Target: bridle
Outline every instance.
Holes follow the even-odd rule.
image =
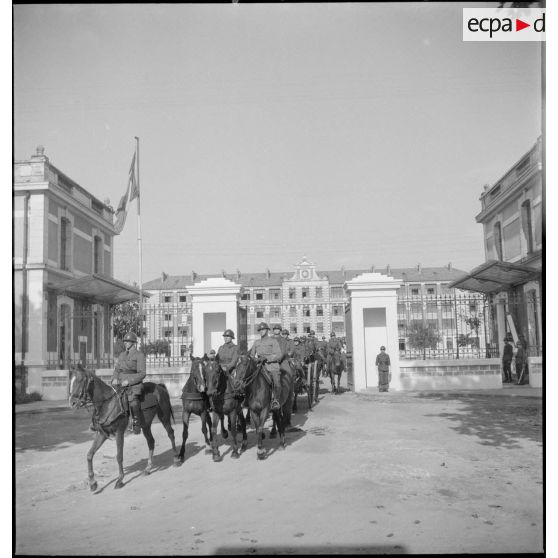
[[[245,374],[243,378],[238,380],[240,383],[240,387],[235,390],[233,390],[240,395],[244,394],[246,388],[253,383],[255,379],[260,372],[263,366],[263,362],[256,367],[254,372],[247,378]],[[237,370],[239,364],[243,358],[247,358],[249,363],[253,362],[252,361],[251,357],[247,356],[244,357],[240,356],[236,364],[235,371]],[[247,370],[249,366],[247,363]]]
[[[73,395],[73,387],[76,380],[76,376],[73,377],[70,384],[70,393],[69,400],[71,401],[73,399],[78,401],[78,407],[83,407],[88,405],[92,403],[92,400],[89,391],[90,386],[93,381],[93,376],[84,371],[83,373],[86,379],[87,380],[82,382],[82,387],[77,395]]]

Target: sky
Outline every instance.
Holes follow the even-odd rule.
[[[140,170],[143,283],[160,276],[163,271],[172,275],[198,273],[288,271],[305,255],[321,269],[384,267],[443,266],[449,262],[466,272],[484,262],[482,226],[475,221],[484,184],[494,184],[536,141],[541,132],[541,71],[539,42],[462,42],[462,7],[494,7],[498,3],[448,4],[420,2],[399,4],[358,3],[350,4],[15,5],[13,12],[13,147],[15,160],[29,158],[40,143],[53,164],[101,200],[109,198],[115,208],[126,189],[128,171],[135,146],[134,136],[140,137]],[[114,277],[127,282],[138,281],[137,216],[133,201],[124,230],[114,241]]]

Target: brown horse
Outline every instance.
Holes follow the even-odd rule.
[[[329,376],[331,383],[332,389],[332,393],[337,394],[341,393],[340,384],[340,378],[342,373],[344,369],[344,364],[339,351],[334,351],[333,354],[329,353],[327,361],[327,372]]]
[[[183,423],[182,444],[179,455],[180,460],[184,462],[185,447],[188,436],[188,427],[190,416],[193,413],[199,416],[201,420],[201,427],[207,449],[211,449],[211,430],[212,424],[209,409],[209,400],[206,393],[206,388],[203,359],[195,357],[192,360],[190,374],[182,392],[183,415],[182,417]],[[208,436],[208,425],[209,427],[209,439]]]
[[[256,433],[258,442],[257,459],[265,459],[266,453],[263,444],[264,434],[263,430],[265,422],[271,412],[280,437],[279,449],[285,449],[285,426],[290,417],[292,402],[291,394],[293,390],[291,374],[281,373],[280,409],[271,411],[270,407],[272,392],[270,381],[267,377],[267,373],[262,370],[264,364],[253,359],[245,354],[239,358],[236,368],[236,376],[232,381],[232,387],[239,393],[245,393],[250,414]]]
[[[205,366],[206,385],[212,413],[212,439],[213,461],[220,461],[220,456],[217,438],[217,423],[221,420],[222,434],[226,439],[226,432],[223,428],[224,415],[227,415],[232,438],[232,458],[239,458],[239,453],[237,443],[237,425],[240,425],[243,439],[240,451],[245,451],[247,446],[246,422],[242,410],[242,403],[243,395],[235,391],[232,381],[237,372],[233,370],[231,375],[222,370],[220,365],[215,361],[208,361]]]
[[[98,450],[109,437],[114,435],[116,440],[117,452],[116,456],[119,472],[115,488],[120,488],[124,486],[123,454],[124,436],[129,421],[129,412],[125,407],[121,397],[122,391],[108,385],[95,375],[93,371],[85,370],[79,363],[73,374],[70,387],[69,404],[71,408],[78,408],[92,404],[96,412],[97,420],[97,429],[93,443],[87,455],[89,485],[91,491],[96,491],[98,485],[94,475],[93,466],[93,457]],[[171,419],[174,419],[170,397],[165,385],[145,381],[144,385],[144,401],[152,403],[149,407],[143,408],[144,424],[142,430],[147,442],[149,451],[148,460],[144,475],[150,474],[153,466],[152,462],[155,443],[151,431],[151,424],[156,414],[167,432],[173,448],[175,466],[180,463],[175,444],[174,431],[171,425]]]

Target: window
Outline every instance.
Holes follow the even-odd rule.
[[[164,320],[167,321],[171,321],[172,319],[172,314],[168,313],[164,314]]]
[[[443,329],[455,329],[455,321],[453,317],[449,318],[443,318],[442,321],[442,325]]]
[[[340,305],[334,305],[332,308],[332,315],[335,316],[341,316],[343,313],[343,307]]]
[[[296,315],[296,307],[294,306],[290,306],[289,311],[289,316],[291,317],[295,317]]]
[[[472,313],[476,313],[477,311],[477,304],[475,303],[470,303],[469,306],[469,311]]]
[[[502,233],[501,226],[500,222],[496,222],[493,229],[494,235],[494,243],[496,252],[496,256],[499,261],[502,261],[503,257],[502,240]]]
[[[319,299],[323,298],[323,288],[321,287],[316,287],[315,292],[315,296],[318,300]]]
[[[184,357],[185,356],[188,354],[187,347],[188,346],[183,344],[181,345],[180,346],[180,356]]]
[[[412,286],[411,289],[411,295],[416,296],[420,295],[420,287],[418,286]]]
[[[311,327],[312,326],[308,323],[304,323],[303,328],[303,332],[306,333],[310,333]]]
[[[426,305],[426,312],[430,314],[436,314],[437,312],[437,306],[436,302],[427,302]]]
[[[303,316],[308,317],[310,317],[311,313],[310,308],[309,306],[304,306],[303,311]]]
[[[273,318],[281,318],[281,313],[279,308],[273,308],[270,313],[270,316]]]
[[[436,294],[436,290],[435,286],[427,286],[427,294],[430,295],[434,295]]]
[[[341,287],[331,287],[331,291],[330,292],[331,298],[333,298],[338,299],[343,298],[343,288]]]
[[[519,219],[516,219],[503,228],[503,237],[505,249],[505,258],[508,259],[521,255],[521,247],[520,240],[521,228]]]
[[[178,327],[178,335],[183,337],[187,336],[188,332],[188,330],[187,326],[182,326]]]
[[[331,325],[333,326],[333,331],[337,334],[335,335],[342,334],[344,335],[344,326],[343,322],[335,322]]]
[[[302,298],[308,298],[309,296],[309,288],[302,288]]]
[[[295,288],[289,288],[289,299],[295,299],[296,297],[296,292]]]
[[[70,221],[66,218],[62,217],[60,221],[60,236],[61,240],[60,263],[60,268],[63,270],[70,270],[69,262],[70,258],[69,255],[70,233]]]
[[[297,325],[293,323],[291,323],[289,328],[292,335],[297,333]]]
[[[422,311],[423,307],[421,302],[414,302],[412,303],[411,304],[411,313],[416,315],[417,314],[422,315]]]
[[[320,306],[317,306],[316,311],[316,316],[320,316],[319,317],[323,316],[323,308],[320,304]]]
[[[255,292],[255,299],[258,300],[263,300],[264,296],[264,292],[260,290]]]
[[[246,292],[243,295],[242,293],[241,300],[250,300],[250,294]]]
[[[184,303],[186,302],[186,295],[179,295],[179,302]]]
[[[532,221],[530,200],[526,200],[521,207],[521,220],[522,228],[526,243],[527,253],[533,252],[533,242]]]
[[[275,300],[280,300],[281,298],[281,290],[279,289],[270,289],[269,294],[270,292],[270,299]]]
[[[264,316],[264,310],[262,309],[257,309],[256,312],[256,317],[259,318],[263,318]]]
[[[400,351],[404,351],[406,350],[406,346],[405,339],[399,339],[399,349]]]
[[[453,350],[453,340],[452,338],[448,338],[447,340],[446,338],[446,348],[449,350]]]
[[[103,272],[103,240],[98,236],[94,236],[94,252],[93,273],[99,274]]]
[[[168,338],[172,337],[172,330],[171,330],[168,329],[164,331],[164,337]]]
[[[324,329],[324,325],[323,322],[317,322],[316,327],[317,333],[323,333]]]
[[[170,293],[164,293],[163,296],[163,302],[166,303],[171,303],[172,301],[172,294]]]

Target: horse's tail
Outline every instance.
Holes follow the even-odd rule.
[[[168,405],[171,421],[175,422],[174,414],[171,401],[170,400],[170,396],[167,388],[164,383],[160,383],[157,385],[161,388],[159,391],[160,399],[162,395],[162,402],[159,398],[159,404],[163,402]]]

